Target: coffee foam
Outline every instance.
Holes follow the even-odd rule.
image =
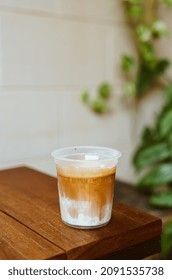
[[[69,166],[66,167],[62,167],[57,165],[57,175],[59,175],[64,177],[77,178],[75,177],[84,178],[98,177],[107,176],[116,173],[116,166],[112,166],[99,168],[85,168],[77,167],[73,168]]]

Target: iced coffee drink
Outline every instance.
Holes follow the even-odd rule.
[[[92,147],[76,147],[72,148],[66,148],[58,150],[52,153],[56,163],[57,169],[58,187],[60,203],[61,215],[63,222],[73,227],[86,228],[93,228],[105,225],[110,221],[112,209],[114,192],[114,188],[116,169],[117,162],[120,155],[118,151],[106,148]]]

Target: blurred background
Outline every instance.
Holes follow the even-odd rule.
[[[134,164],[137,171],[146,168],[155,168],[138,184],[142,190],[152,194],[149,203],[155,207],[172,209],[172,81],[172,67],[169,67],[172,59],[171,47],[172,41],[172,19],[171,14],[172,0],[4,0],[0,0],[0,169],[9,168],[20,165],[26,165],[52,175],[56,175],[55,166],[51,157],[51,152],[60,147],[80,145],[99,145],[118,149],[123,153],[119,164],[116,178],[135,185],[138,181],[132,162],[133,152],[137,149]],[[84,90],[89,93],[92,99],[97,94],[97,90],[104,81],[111,86],[111,110],[106,114],[95,113],[89,106],[84,106],[81,96]],[[163,257],[169,256],[170,249],[172,255],[172,220],[164,230],[162,241]],[[135,205],[137,200],[140,207],[149,211],[147,197],[141,205],[141,196],[133,195],[134,189],[128,193],[128,184],[124,195],[120,195],[125,202]],[[172,212],[164,213],[158,212],[161,217],[165,215],[164,222],[171,220]],[[145,125],[150,127],[145,131]],[[126,80],[131,81],[126,85]]]
[[[140,134],[145,124],[151,124],[155,114],[162,105],[162,93],[158,91],[142,98],[136,111],[133,102],[128,107],[121,101],[124,78],[120,66],[121,54],[127,52],[135,56],[136,49],[132,39],[131,30],[127,24],[122,1],[109,0],[0,0],[0,169],[17,165],[28,165],[50,174],[55,174],[55,168],[50,155],[53,150],[60,147],[76,145],[100,145],[119,149],[123,153],[118,170],[118,176],[121,180],[134,183],[136,178],[131,161],[131,156],[140,139]],[[94,95],[98,85],[103,81],[107,81],[112,85],[113,93],[113,112],[103,116],[99,116],[82,104],[80,96],[83,89],[87,88]],[[171,58],[171,35],[168,39],[162,39],[158,45],[158,51]],[[165,18],[168,25],[172,26],[172,17],[166,17],[167,7],[163,6],[161,10],[161,16]]]

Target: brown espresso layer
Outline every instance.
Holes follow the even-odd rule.
[[[96,214],[99,210],[99,217],[104,216],[104,206],[111,204],[113,199],[114,190],[115,176],[116,170],[113,166],[113,168],[108,168],[100,170],[80,170],[76,170],[58,169],[58,185],[61,196],[69,199],[76,202],[81,201],[89,202],[91,206],[90,209],[91,212],[90,215]],[[73,217],[75,213],[71,213]]]

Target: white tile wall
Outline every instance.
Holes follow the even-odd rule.
[[[143,100],[141,100],[137,107],[136,112],[136,116],[137,116],[135,124],[135,136],[136,138],[134,143],[136,144],[138,142],[142,129],[144,125],[148,126],[153,124],[157,114],[160,110],[164,101],[163,96],[163,92],[158,89],[154,89],[156,90],[152,90],[151,94],[146,96],[145,97]]]
[[[135,54],[135,48],[131,39],[132,35],[125,23],[122,1],[109,0],[0,0],[0,168],[4,168],[18,164],[26,164],[55,176],[55,169],[50,154],[55,148],[71,145],[97,145],[113,147],[121,150],[123,156],[119,162],[118,175],[121,179],[128,181],[134,181],[135,177],[130,161],[134,143],[138,141],[139,133],[145,122],[149,122],[149,117],[152,113],[152,102],[157,109],[162,100],[154,98],[146,100],[148,107],[147,119],[145,119],[145,107],[140,105],[137,117],[133,112],[133,107],[122,105],[121,101],[123,80],[120,69],[120,57],[122,53],[127,52]],[[115,110],[107,116],[99,116],[95,114],[82,104],[80,100],[80,93],[83,89],[88,87],[94,95],[97,86],[104,81],[112,82],[114,95],[112,106]]]
[[[136,48],[133,40],[132,39],[133,34],[130,28],[129,28],[125,25],[120,25],[113,27],[109,27],[106,33],[106,58],[105,62],[106,64],[105,70],[106,68],[106,74],[105,72],[106,79],[118,85],[119,84],[121,85],[122,78],[121,63],[121,57],[122,55],[127,53],[133,55],[137,60],[136,52]]]
[[[79,18],[82,20],[89,18],[95,21],[96,19],[105,20],[109,22],[119,22],[124,21],[124,15],[122,7],[122,1],[110,0],[0,0],[0,4],[2,8],[15,8],[16,13],[17,12],[16,8],[26,10],[30,10],[30,12],[34,11],[35,12],[43,12],[56,14],[58,15],[71,16]]]
[[[61,113],[63,109],[63,95],[55,92],[47,92],[39,93],[35,91],[25,93],[12,91],[11,93],[1,94],[0,97],[0,129],[1,133],[0,142],[0,161],[16,160],[22,158],[37,156],[48,153],[53,149],[60,144],[60,137],[62,124],[61,121]]]
[[[2,73],[3,75],[2,70],[2,44],[1,31],[2,27],[1,20],[0,18],[0,85],[2,85]]]
[[[1,29],[2,51],[3,55],[2,60],[3,74],[2,81],[2,85],[67,85],[83,85],[91,83],[98,83],[103,80],[105,56],[104,58],[105,39],[106,27],[83,23],[71,22],[63,20],[22,15],[5,13],[1,13],[1,21],[2,25]]]

